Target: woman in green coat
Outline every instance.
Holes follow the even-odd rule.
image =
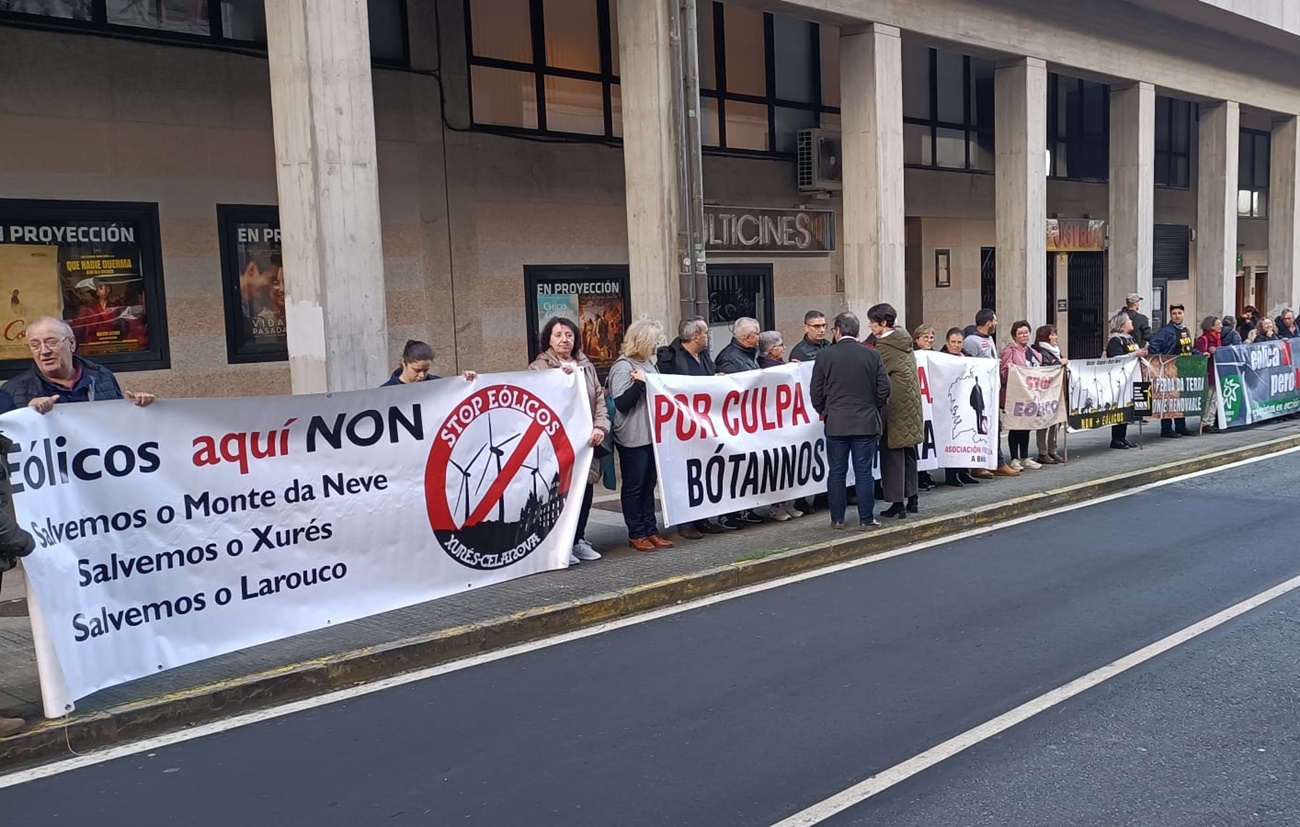
[[[882,358],[890,379],[892,390],[884,411],[884,431],[880,443],[883,499],[893,504],[881,516],[902,518],[908,513],[919,513],[917,459],[917,446],[924,441],[924,423],[917,369],[911,337],[895,329],[898,313],[891,304],[877,304],[868,311],[868,322],[875,339],[875,346]]]

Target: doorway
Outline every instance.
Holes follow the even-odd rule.
[[[1254,304],[1257,310],[1264,312],[1271,312],[1272,308],[1264,306],[1268,304],[1268,271],[1256,271],[1254,277],[1254,301],[1246,304]],[[1240,314],[1240,307],[1238,310],[1238,317]]]
[[[710,353],[715,357],[732,339],[731,329],[734,322],[743,317],[750,317],[758,320],[763,331],[775,328],[774,310],[773,268],[771,264],[734,264],[718,265],[710,263],[708,271],[709,303]]]
[[[1067,355],[1073,359],[1093,359],[1101,356],[1105,339],[1107,318],[1104,303],[1105,279],[1105,254],[1100,252],[1075,252],[1069,254],[1068,269],[1068,327],[1069,339]]]

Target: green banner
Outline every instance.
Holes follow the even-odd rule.
[[[1150,384],[1151,417],[1158,419],[1174,419],[1188,417],[1199,417],[1204,413],[1208,387],[1208,357],[1204,355],[1187,356],[1152,356],[1142,360],[1143,379]]]

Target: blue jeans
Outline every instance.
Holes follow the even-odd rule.
[[[630,539],[639,539],[657,535],[655,504],[655,489],[657,474],[652,445],[633,447],[621,446],[617,446],[622,482],[620,496],[623,515]]]
[[[837,437],[828,435],[826,439],[829,466],[827,494],[832,523],[844,523],[847,506],[847,491],[846,482],[849,459],[851,454],[854,469],[859,522],[870,522],[874,517],[874,483],[872,471],[872,462],[877,450],[877,436],[853,436]]]

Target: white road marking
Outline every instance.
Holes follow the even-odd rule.
[[[838,793],[778,823],[773,827],[810,827],[860,803],[953,756],[1156,657],[1300,587],[1299,575],[1072,681],[1067,683]]]
[[[777,579],[534,641],[336,691],[274,707],[253,711],[130,743],[118,745],[37,767],[0,776],[0,789],[13,786],[242,727],[344,701],[431,678],[693,610],[944,545],[1085,508],[1160,487],[1300,452],[1298,447],[1190,473],[1097,498],[979,528],[918,543],[895,550]],[[1300,585],[1300,576],[1259,596],[1284,593]],[[813,821],[785,821],[780,824],[814,824],[837,810],[829,810]],[[1201,623],[1207,623],[1244,605],[1240,604]],[[791,818],[797,818],[823,805],[819,804]],[[905,762],[887,772],[891,773],[911,763]],[[1198,624],[1171,637],[1197,629]],[[843,797],[858,787],[840,793]],[[1146,649],[1127,657],[1132,659]]]

